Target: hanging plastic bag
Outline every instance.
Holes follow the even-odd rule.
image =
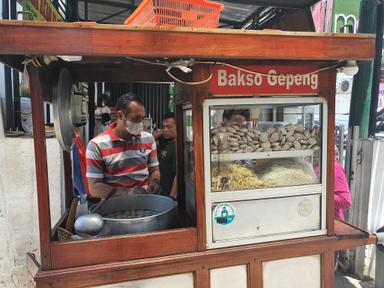
[[[30,97],[30,96],[29,77],[27,69],[27,65],[25,62],[24,67],[24,69],[22,75],[20,85],[20,96],[23,97]]]

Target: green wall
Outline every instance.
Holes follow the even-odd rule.
[[[342,13],[346,15],[350,15],[351,14],[357,17],[359,16],[360,2],[360,0],[334,0],[334,15]]]

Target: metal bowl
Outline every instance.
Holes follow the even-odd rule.
[[[96,213],[100,214],[103,217],[104,223],[103,231],[108,231],[106,235],[116,235],[147,232],[161,230],[172,228],[176,222],[176,203],[170,198],[164,196],[151,194],[139,194],[141,195],[119,196],[110,198]],[[134,211],[130,214],[134,214],[129,219],[123,218],[126,211]],[[149,216],[143,216],[148,213],[153,214]],[[142,215],[139,214],[143,211]]]

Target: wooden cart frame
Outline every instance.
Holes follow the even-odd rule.
[[[188,272],[194,273],[194,287],[209,287],[209,269],[237,265],[247,265],[248,276],[248,287],[262,288],[262,261],[307,255],[320,254],[322,258],[322,287],[333,287],[334,251],[375,243],[376,238],[355,227],[334,219],[333,189],[334,129],[336,66],[319,74],[319,95],[328,99],[328,123],[327,226],[328,235],[227,248],[206,250],[203,148],[202,133],[203,129],[202,104],[205,98],[211,97],[208,84],[193,86],[178,85],[177,92],[184,94],[192,106],[194,142],[196,203],[196,226],[143,234],[78,241],[52,241],[49,200],[47,153],[45,139],[43,100],[50,100],[50,89],[57,67],[53,65],[46,68],[29,67],[36,168],[41,260],[37,260],[32,255],[28,255],[28,268],[32,287],[85,287]],[[371,35],[301,33],[274,31],[245,31],[227,30],[130,28],[125,26],[100,25],[85,23],[57,23],[0,21],[0,61],[21,71],[24,57],[46,55],[79,55],[109,59],[107,63],[67,64],[75,81],[171,82],[163,67],[135,62],[121,62],[118,57],[161,58],[177,59],[181,57],[227,61],[233,64],[262,65],[266,63],[290,66],[308,64],[318,68],[335,65],[341,60],[371,60],[374,56],[375,38]],[[211,69],[210,65],[195,65],[190,76],[178,75],[187,81],[202,81],[210,75]],[[71,161],[69,152],[63,152],[64,158],[67,205],[72,196]],[[177,104],[176,118],[181,119],[183,102]],[[178,190],[182,192],[182,173],[179,173]],[[182,142],[178,135],[177,151],[181,151]],[[177,120],[177,130],[182,131],[181,122]],[[182,163],[183,157],[178,153],[178,164]]]

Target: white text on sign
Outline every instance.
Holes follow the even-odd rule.
[[[318,73],[308,74],[278,74],[276,70],[272,69],[267,72],[267,76],[260,74],[254,74],[243,72],[239,70],[235,73],[229,73],[225,70],[220,69],[218,70],[217,85],[221,87],[228,86],[236,87],[234,86],[261,86],[264,84],[263,81],[266,81],[270,87],[278,86],[285,87],[286,90],[290,90],[292,86],[306,86],[312,89],[318,89]]]

